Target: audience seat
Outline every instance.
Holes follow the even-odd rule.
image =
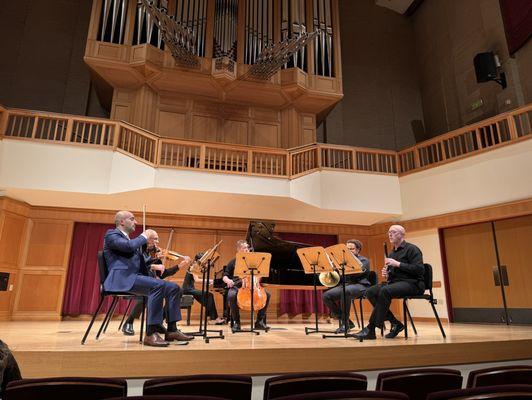
[[[491,386],[509,384],[532,384],[532,366],[528,365],[511,365],[509,366],[502,366],[472,371],[469,374],[467,384],[467,388],[471,388],[485,386]]]
[[[285,396],[309,393],[338,391],[355,390],[367,390],[367,379],[365,375],[352,372],[311,372],[313,373],[286,374],[269,378],[265,381],[264,388],[264,400],[275,399]]]
[[[428,394],[434,392],[461,388],[463,379],[460,371],[452,369],[436,368],[421,369],[396,371],[380,373],[377,378],[376,390],[391,391],[404,393],[408,395],[411,400],[424,400]]]
[[[10,382],[7,387],[5,393],[4,400],[29,400],[33,399],[38,400],[93,400],[106,399],[119,396],[126,396],[127,392],[127,384],[126,380],[120,379],[98,378],[64,377],[62,378],[24,379],[16,381]]]
[[[234,400],[247,400],[251,399],[252,381],[250,376],[240,375],[228,375],[218,374],[216,375],[199,375],[172,377],[148,380],[144,383],[143,392],[144,395],[179,395],[210,396],[226,398]]]
[[[365,391],[361,390],[359,391],[353,390],[355,391],[336,391],[330,392],[308,393],[289,396],[276,399],[279,400],[366,400],[370,399],[375,400],[409,400],[408,396],[402,393],[383,391]]]
[[[427,398],[427,400],[476,400],[481,399],[512,400],[516,399],[521,400],[528,399],[532,399],[532,385],[500,385],[496,386],[488,386],[438,392],[430,394]]]

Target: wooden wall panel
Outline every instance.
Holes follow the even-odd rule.
[[[64,274],[60,271],[55,272],[43,271],[22,271],[20,278],[20,289],[16,304],[17,311],[22,312],[49,312],[53,313],[57,312],[61,305]]]
[[[192,119],[192,138],[195,140],[218,141],[219,122],[220,120],[218,118],[205,116],[194,115]]]
[[[250,141],[250,144],[255,146],[278,147],[280,146],[280,127],[278,124],[254,123],[254,129],[253,134]]]
[[[185,127],[185,114],[173,112],[163,111],[159,111],[158,118],[158,127],[157,132],[161,135],[174,138],[186,138]]]
[[[18,268],[20,258],[23,247],[22,245],[24,241],[23,239],[26,223],[26,218],[18,215],[2,211],[0,225],[0,265],[3,269],[5,267]]]
[[[34,220],[32,225],[27,257],[26,266],[43,266],[66,267],[66,257],[68,256],[70,244],[69,237],[72,233],[72,222],[60,221],[46,221]]]
[[[228,120],[224,120],[223,125],[223,142],[227,143],[244,144],[248,144],[248,122],[244,121]]]

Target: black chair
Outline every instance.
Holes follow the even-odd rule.
[[[463,379],[460,371],[452,369],[436,368],[395,371],[380,373],[377,378],[376,386],[376,390],[400,392],[408,395],[411,400],[424,400],[428,394],[434,392],[461,388]]]
[[[190,324],[191,310],[194,300],[194,299],[193,295],[185,294],[181,296],[181,303],[180,308],[182,309],[186,309],[187,311],[187,316],[186,321],[188,327]]]
[[[294,395],[302,395],[319,392],[367,390],[367,376],[351,372],[308,372],[310,373],[286,374],[269,378],[265,381],[263,400],[277,399],[285,396]]]
[[[487,386],[492,386],[510,384],[514,385],[519,384],[532,384],[532,366],[528,365],[511,365],[509,366],[502,366],[485,369],[476,370],[469,373],[467,384],[467,388],[471,388]]]
[[[199,375],[172,377],[148,380],[144,382],[143,391],[143,395],[178,395],[201,396],[210,396],[226,398],[236,400],[248,400],[251,398],[252,384],[252,380],[250,376],[238,375],[212,374],[214,375]]]
[[[24,379],[17,381],[10,382],[7,387],[5,393],[4,400],[26,400],[30,399],[49,400],[92,400],[107,399],[111,397],[126,396],[127,392],[127,383],[124,379],[91,378],[63,377],[63,378],[31,379]]]
[[[439,328],[443,337],[443,338],[447,338],[441,322],[439,316],[435,307],[436,301],[434,298],[432,289],[433,287],[433,276],[432,265],[425,263],[424,266],[424,275],[425,293],[417,295],[403,297],[403,310],[405,331],[405,338],[408,338],[407,316],[410,322],[415,334],[417,335],[417,331],[410,313],[408,308],[407,301],[411,299],[419,299],[426,300],[430,303],[435,317],[438,323]]]
[[[276,399],[279,400],[365,400],[369,399],[382,400],[409,400],[408,396],[402,393],[383,391],[366,391],[362,390],[358,391],[352,390],[354,391],[340,391],[328,392],[310,393],[287,396]]]
[[[532,399],[532,385],[499,385],[497,386],[489,386],[456,390],[445,391],[433,393],[428,396],[426,400],[467,400],[490,399],[504,400],[525,399]]]
[[[98,251],[97,260],[98,258],[98,266],[100,278],[100,299],[98,307],[94,313],[82,339],[81,344],[84,344],[88,335],[101,308],[106,297],[112,297],[112,302],[104,318],[95,339],[98,339],[103,331],[105,332],[117,306],[118,300],[122,298],[130,300],[130,305],[132,300],[141,297],[144,305],[141,318],[141,327],[139,340],[142,342],[143,336],[146,296],[140,296],[127,292],[109,292],[104,289],[104,282],[108,274],[108,270],[103,252],[104,251]]]

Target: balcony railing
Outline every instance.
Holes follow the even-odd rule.
[[[287,178],[297,177],[319,170],[329,170],[398,175],[403,175],[430,168],[513,143],[532,138],[532,104],[520,108],[453,131],[399,152],[325,144],[312,144],[289,150],[172,139],[166,138],[121,121],[7,108],[0,106],[0,138],[6,138],[95,147],[115,150],[155,167],[212,171],[225,173]]]

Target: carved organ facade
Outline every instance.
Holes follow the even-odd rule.
[[[273,147],[289,148],[316,142],[316,125],[342,97],[338,0],[94,0],[84,60],[96,75],[113,88],[111,118],[126,121],[158,134],[179,139],[203,140]]]

